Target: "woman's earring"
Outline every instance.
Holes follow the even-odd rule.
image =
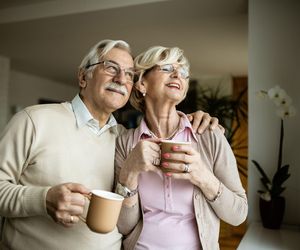
[[[146,96],[146,92],[143,92],[142,95],[144,98]]]

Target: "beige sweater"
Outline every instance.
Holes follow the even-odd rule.
[[[203,161],[209,169],[221,182],[222,192],[219,198],[214,202],[207,201],[198,186],[194,188],[194,210],[198,228],[199,237],[204,250],[212,250],[219,249],[219,245],[218,241],[219,237],[220,219],[232,225],[238,225],[246,219],[248,208],[247,200],[245,192],[241,184],[238,172],[235,158],[227,141],[219,129],[212,131],[207,131],[201,135],[196,135],[198,139],[198,144],[194,139],[192,144],[194,148],[198,150]],[[123,245],[125,250],[133,250],[143,227],[143,222],[142,215],[139,204],[131,208],[123,207],[118,222],[119,231],[124,235]],[[122,166],[124,161],[132,149],[135,145],[133,141],[135,130],[128,130],[126,133],[118,137],[116,145],[116,155],[115,159],[116,173],[116,177],[118,180],[118,174]]]
[[[27,108],[14,116],[0,137],[0,216],[6,217],[2,235],[0,249],[29,249],[33,250],[48,249],[90,249],[120,249],[121,237],[117,230],[104,235],[91,232],[84,223],[80,222],[70,229],[57,224],[48,216],[46,211],[45,196],[50,186],[68,182],[80,183],[91,189],[96,189],[112,190],[114,172],[113,167],[116,134],[111,128],[98,137],[85,126],[78,130],[74,114],[66,102],[62,104],[38,105]]]

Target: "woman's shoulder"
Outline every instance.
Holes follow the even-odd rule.
[[[224,139],[226,139],[222,131],[221,131],[218,127],[213,130],[209,129],[207,129],[201,134],[197,133],[195,134],[197,139],[202,142],[207,142],[220,141]]]
[[[121,135],[120,132],[116,140],[116,156],[117,158],[121,156],[124,158],[125,158],[132,149],[134,146],[134,133],[135,129],[125,129],[124,126]]]
[[[136,129],[126,129],[126,128],[122,126],[122,128],[120,126],[118,127],[122,129],[119,130],[119,134],[116,141],[116,146],[122,148],[130,146],[131,147],[134,141],[134,133]]]
[[[127,129],[122,125],[118,124],[118,128],[119,134],[117,138],[117,140],[121,141],[126,140],[127,140],[132,137],[133,137],[135,129],[134,128],[128,129]]]

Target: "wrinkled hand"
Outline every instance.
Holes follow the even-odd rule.
[[[220,186],[220,182],[216,176],[210,171],[208,167],[204,165],[204,163],[201,159],[201,157],[199,153],[189,145],[182,145],[178,146],[173,146],[173,150],[177,153],[167,153],[162,155],[162,159],[168,159],[178,161],[178,163],[167,163],[163,162],[162,165],[163,167],[175,169],[181,171],[180,173],[169,173],[171,172],[164,173],[168,176],[177,179],[182,179],[189,180],[193,184],[199,187],[204,195],[208,200],[213,200],[216,196],[218,192]],[[189,166],[189,172],[187,173],[183,172],[187,163]]]
[[[150,171],[159,172],[157,166],[160,162],[160,147],[158,144],[159,140],[148,139],[150,140],[140,140],[130,153],[127,158],[124,162],[123,167],[120,172],[119,180],[122,184],[126,184],[127,187],[134,189],[137,185],[137,181],[139,173],[146,171]]]
[[[60,185],[54,186],[49,189],[46,196],[46,205],[48,214],[52,217],[54,221],[66,227],[70,227],[79,221],[79,216],[84,212],[85,199],[84,194],[86,195],[91,192],[87,188],[80,184],[74,183],[66,183]]]
[[[172,151],[173,149],[174,153],[165,153],[162,157],[162,166],[163,168],[176,170],[180,173],[173,173],[167,172],[166,175],[174,178],[181,179],[186,179],[195,185],[199,186],[199,182],[206,179],[211,173],[207,169],[202,161],[199,153],[190,145],[182,145],[178,146],[173,146]],[[189,166],[189,173],[184,173],[185,166],[187,163]],[[163,160],[173,160],[177,162],[166,162]]]
[[[193,130],[201,134],[207,129],[213,130],[217,128],[217,127],[223,132],[221,133],[225,133],[225,131],[224,127],[219,124],[219,122],[218,118],[214,117],[211,117],[208,113],[201,111],[197,111],[195,112],[187,115],[190,122],[192,122],[192,124]]]

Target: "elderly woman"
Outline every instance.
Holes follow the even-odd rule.
[[[131,104],[145,115],[138,128],[130,130],[118,138],[116,148],[116,192],[122,194],[125,198],[118,223],[119,230],[124,236],[123,244],[125,249],[180,249],[184,250],[205,249],[219,249],[218,239],[219,235],[220,219],[232,225],[238,225],[246,219],[248,207],[246,195],[240,181],[235,158],[229,144],[220,129],[206,130],[202,135],[194,133],[189,121],[184,114],[176,110],[176,106],[185,98],[189,84],[189,64],[181,49],[176,47],[172,48],[157,46],[149,49],[135,58],[135,64],[139,77],[131,96]],[[160,147],[159,143],[161,139],[169,139],[177,141],[189,141],[191,145],[173,146],[174,153],[167,153],[163,155],[161,167],[157,167],[160,156]],[[164,162],[164,159],[176,160],[177,163]]]

